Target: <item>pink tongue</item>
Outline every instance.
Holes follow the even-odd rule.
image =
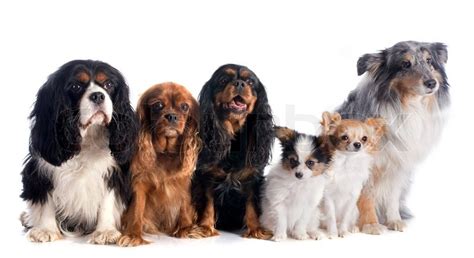
[[[247,105],[238,101],[232,100],[234,101],[230,102],[229,106],[234,109],[242,110],[246,108]]]

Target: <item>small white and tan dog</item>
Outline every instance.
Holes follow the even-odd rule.
[[[329,238],[340,237],[344,237],[350,232],[354,232],[358,230],[357,223],[359,214],[357,206],[357,202],[363,187],[369,178],[374,156],[385,130],[385,123],[383,119],[377,118],[370,118],[364,121],[349,119],[342,120],[339,113],[330,114],[329,112],[324,112],[322,122],[322,131],[321,135],[322,145],[327,145],[327,148],[333,153],[331,162],[327,173],[331,178],[326,187],[322,203],[322,208],[324,215],[322,223],[326,228]]]
[[[302,134],[288,128],[276,127],[275,131],[278,139],[280,140],[282,149],[281,161],[274,167],[270,171],[264,186],[262,201],[262,213],[260,220],[263,226],[274,233],[272,240],[279,241],[286,239],[288,234],[292,238],[301,240],[306,239],[320,239],[319,225],[320,217],[319,205],[322,198],[325,186],[328,179],[325,173],[330,160],[330,153],[325,149],[319,147],[319,137]]]

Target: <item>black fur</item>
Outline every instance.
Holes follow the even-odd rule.
[[[221,67],[215,71],[211,78],[202,88],[199,97],[201,116],[201,128],[200,133],[203,143],[203,147],[198,159],[197,169],[193,179],[193,200],[200,218],[207,201],[205,191],[210,188],[214,190],[214,202],[216,214],[216,225],[218,229],[230,230],[241,229],[244,225],[243,220],[245,213],[246,198],[251,197],[259,213],[260,205],[260,189],[264,180],[263,171],[269,160],[274,137],[273,132],[273,118],[264,86],[256,76],[252,73],[254,81],[253,94],[258,98],[253,112],[248,115],[245,124],[234,137],[228,134],[221,123],[227,114],[214,105],[214,98],[217,93],[222,91],[224,87],[219,81],[224,74],[224,69],[231,68],[238,71],[249,68],[237,65],[229,64]],[[253,175],[245,180],[238,180],[234,178],[245,168],[254,170]],[[209,172],[212,167],[217,167],[223,170],[227,175],[226,179],[220,179],[215,177]]]
[[[84,70],[94,75],[98,70],[105,73],[109,80],[113,82],[115,86],[109,94],[113,104],[112,122],[108,125],[109,139],[109,148],[120,169],[111,169],[109,176],[104,179],[109,189],[114,190],[118,197],[124,204],[128,204],[131,196],[130,182],[131,176],[129,169],[130,161],[136,149],[136,139],[138,132],[138,121],[129,101],[129,89],[123,77],[118,70],[103,62],[88,60],[75,60],[65,64],[54,73],[50,75],[46,83],[39,89],[36,102],[29,118],[32,120],[29,152],[22,174],[23,190],[20,197],[24,200],[34,203],[43,203],[47,200],[48,194],[54,187],[51,177],[50,172],[38,164],[40,158],[54,166],[59,166],[81,152],[81,138],[79,127],[79,102],[84,92],[72,93],[70,89],[72,83],[76,80],[75,76],[78,70]]]

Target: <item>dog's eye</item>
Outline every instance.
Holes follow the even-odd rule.
[[[295,167],[299,165],[299,164],[298,160],[292,157],[289,159],[289,160],[292,167]]]
[[[82,89],[82,85],[78,83],[74,83],[71,85],[71,89],[73,92],[77,92],[76,93],[81,91]]]
[[[403,61],[402,63],[402,67],[403,69],[407,69],[411,67],[411,62],[409,61]]]
[[[187,103],[183,103],[182,105],[181,103],[181,109],[185,112],[189,110],[189,105]]]
[[[430,65],[432,64],[432,59],[431,58],[427,58],[426,61],[427,64]]]
[[[112,81],[108,80],[110,81],[106,81],[103,85],[104,89],[108,91],[114,88],[115,86],[115,85]]]
[[[346,135],[344,135],[340,138],[344,141],[346,141],[350,138]]]
[[[315,162],[311,160],[307,160],[306,163],[305,163],[308,168],[312,168],[314,166]]]
[[[229,79],[224,77],[220,79],[219,82],[221,85],[226,85],[229,81]]]
[[[152,105],[151,109],[153,110],[151,111],[156,113],[159,112],[164,108],[164,104],[160,101]]]
[[[363,136],[361,140],[364,142],[366,142],[368,138],[366,137],[368,136]]]
[[[246,83],[251,86],[253,86],[255,82],[254,81],[254,80],[250,78],[246,80]]]

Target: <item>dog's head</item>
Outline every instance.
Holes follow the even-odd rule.
[[[387,130],[385,121],[381,118],[369,118],[364,121],[352,119],[342,119],[339,113],[334,113],[324,112],[321,123],[322,127],[322,134],[330,143],[337,150],[345,152],[351,152],[355,153],[364,151],[371,152],[378,148],[381,140]]]
[[[306,179],[320,175],[325,171],[330,160],[330,153],[319,147],[319,140],[316,136],[306,135],[285,127],[275,127],[275,136],[279,139],[282,148],[281,161],[282,168],[294,178],[299,179]]]
[[[199,118],[199,110],[197,102],[188,90],[183,86],[173,83],[163,83],[151,87],[140,98],[137,108],[137,112],[141,126],[140,137],[140,141],[152,141],[155,149],[161,152],[178,152],[182,146],[175,146],[179,144],[184,146],[187,140],[197,137]],[[139,143],[141,148],[144,143]]]
[[[133,144],[137,130],[136,119],[129,101],[129,90],[123,77],[118,70],[103,62],[87,60],[75,60],[65,64],[49,77],[47,82],[42,86],[37,95],[35,106],[30,116],[33,120],[31,139],[31,151],[38,154],[52,165],[58,165],[80,152],[82,139],[87,136],[92,127],[103,127],[108,129],[110,146],[112,153],[120,164],[128,161],[133,151]]]
[[[361,75],[367,72],[376,80],[382,80],[387,81],[391,89],[396,91],[402,97],[420,96],[431,95],[437,92],[440,87],[446,84],[446,75],[444,71],[444,66],[447,61],[447,50],[446,45],[439,43],[426,43],[411,41],[397,43],[392,47],[375,54],[366,54],[359,58],[357,65],[358,74]]]

